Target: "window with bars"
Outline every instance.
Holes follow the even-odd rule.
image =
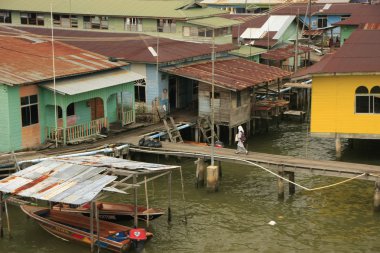
[[[146,83],[144,79],[141,79],[134,82],[135,96],[135,102],[146,102]]]
[[[327,16],[325,15],[320,15],[319,17],[318,15],[317,26],[318,28],[322,28],[327,27]]]
[[[198,36],[198,28],[196,27],[184,26],[183,29],[183,36],[188,37],[193,37]]]
[[[370,93],[367,88],[368,87],[361,86],[356,89],[355,96],[355,113],[360,113],[379,114],[380,112],[380,87],[378,86],[374,86],[370,91]]]
[[[39,122],[38,108],[38,96],[36,95],[33,95],[29,96],[21,97],[20,101],[21,103],[21,109],[22,125],[23,127],[31,125],[36,124]]]
[[[176,21],[172,19],[157,19],[157,30],[158,32],[171,33],[175,33],[176,31]]]
[[[44,15],[41,13],[22,13],[24,12],[20,13],[20,18],[21,24],[26,25],[31,25],[44,26]]]
[[[241,91],[237,91],[236,95],[237,95],[236,103],[236,107],[240,107],[241,105]]]
[[[57,27],[70,28],[78,28],[78,20],[77,16],[73,15],[54,14],[53,17],[53,25]]]
[[[125,30],[128,31],[137,32],[141,32],[143,30],[142,27],[142,18],[128,17],[129,18],[125,18]]]
[[[84,28],[85,29],[98,29],[107,30],[109,25],[108,22],[108,16],[83,16]]]
[[[12,23],[11,16],[11,12],[9,11],[4,10],[0,10],[0,23]]]

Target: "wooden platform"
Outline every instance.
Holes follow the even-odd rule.
[[[247,161],[253,162],[271,170],[279,172],[287,172],[304,173],[314,175],[333,176],[337,177],[350,178],[366,173],[367,175],[359,178],[362,179],[375,181],[380,179],[377,175],[380,175],[380,166],[334,161],[328,161],[304,159],[295,157],[269,154],[255,152],[251,152],[247,155],[243,154],[235,154],[235,149],[219,148],[215,148],[215,160],[240,164],[247,164]],[[211,146],[202,146],[183,143],[170,143],[164,142],[162,148],[156,149],[137,147],[139,146],[131,147],[129,150],[133,152],[149,153],[182,157],[201,158],[209,159],[211,152]],[[129,139],[133,142],[134,140]]]

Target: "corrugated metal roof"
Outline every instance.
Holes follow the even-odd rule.
[[[366,6],[364,11],[358,12],[353,13],[352,16],[342,21],[333,24],[336,25],[352,25],[356,26],[367,23],[380,23],[380,5],[364,5]],[[360,7],[361,10],[364,7]]]
[[[292,16],[282,15],[284,16],[278,15],[271,15],[261,27],[257,28],[248,28],[239,36],[245,39],[261,39],[266,33],[271,32],[276,32],[274,36],[273,35],[273,39],[278,39],[282,36],[285,31],[294,20],[296,16],[290,15]]]
[[[208,18],[199,19],[191,20],[187,21],[187,23],[206,27],[215,28],[213,29],[228,27],[240,24],[243,22],[239,21],[233,20],[220,17],[210,17]]]
[[[261,57],[261,58],[265,59],[274,60],[285,60],[289,58],[294,57],[295,53],[295,46],[293,45],[287,45],[287,46],[280,48],[274,49],[262,54]],[[306,52],[312,51],[312,49],[304,46],[298,46],[298,54],[302,54]]]
[[[351,34],[350,38],[346,40],[342,47],[333,54],[326,55],[322,60],[308,68],[301,70],[294,75],[295,78],[317,74],[353,73],[351,72],[360,73],[369,73],[380,72],[380,30],[369,30],[357,29]]]
[[[105,32],[84,31],[66,30],[55,29],[54,32],[57,40],[62,40],[66,43],[86,50],[104,55],[125,59],[130,62],[156,63],[157,59],[150,52],[148,48],[151,47],[156,50],[157,46],[157,38],[140,34],[115,33]],[[159,52],[158,61],[161,63],[174,61],[211,54],[211,45],[203,43],[195,43],[159,38]],[[25,31],[44,36],[50,36],[52,30],[44,28],[22,27],[17,27],[18,30]],[[231,44],[216,45],[216,52],[224,52],[232,50],[237,47]],[[1,34],[1,25],[0,32]]]
[[[267,52],[267,50],[265,49],[260,48],[251,46],[241,46],[239,49],[230,51],[230,54],[242,57],[247,57],[256,55],[261,54]]]
[[[10,37],[0,36],[0,53],[1,57],[0,66],[0,83],[11,85],[18,85],[34,83],[53,79],[52,55],[51,42],[35,43],[27,39],[23,39]],[[127,65],[125,62],[110,62],[107,57],[59,42],[55,42],[55,61],[56,79],[71,76],[95,72],[101,70],[105,70]]]
[[[11,0],[0,0],[1,9],[21,11],[30,11],[50,13],[50,3],[53,2],[53,13],[66,13],[92,15],[118,16],[127,17],[125,16],[138,17],[157,17],[178,18],[182,19],[199,17],[203,17],[225,13],[227,12],[214,8],[201,8],[199,5],[195,4],[195,9],[190,7],[195,3],[191,0],[178,0],[174,1],[154,0],[99,0],[54,0],[50,1],[42,0]]]
[[[94,73],[90,75],[75,77],[67,79],[61,80],[56,81],[55,90],[59,93],[63,94],[72,95],[78,94],[90,91],[114,86],[142,79],[146,78],[145,77],[137,73],[132,72],[128,70],[120,69],[110,71],[98,73]],[[49,89],[54,91],[54,83],[51,82],[47,84],[41,84],[41,86]]]
[[[278,68],[256,63],[255,62],[242,59],[223,59],[215,61],[214,82],[215,85],[223,88],[235,91],[244,89],[270,81],[276,80],[283,77],[290,76],[291,73]],[[209,61],[203,63],[191,64],[186,66],[165,68],[160,70],[168,73],[211,84],[212,82],[212,63]]]
[[[137,162],[100,155],[93,156],[82,156],[66,158],[52,158],[39,163],[17,172],[6,178],[0,181],[0,191],[21,196],[56,202],[79,205],[90,201],[96,197],[102,189],[115,180],[118,176],[111,176],[102,174],[107,170],[118,169],[135,173],[150,171],[159,172],[171,170],[180,167],[176,166]]]
[[[62,161],[51,159],[29,167],[10,176],[0,181],[0,191],[17,195],[55,202],[59,202],[79,205],[92,200],[104,187],[116,179],[116,176],[100,175],[107,168],[87,166],[72,164]]]

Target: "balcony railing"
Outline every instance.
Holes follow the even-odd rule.
[[[46,127],[46,136],[47,140],[54,140],[54,142],[56,138],[59,143],[70,143],[86,139],[86,138],[100,134],[102,128],[107,128],[107,118],[103,118],[95,120],[88,122],[72,126],[66,127],[67,128],[58,127],[57,130],[53,127],[49,126]]]
[[[130,110],[126,111],[120,112],[121,116],[120,118],[122,122],[122,124],[123,126],[129,124],[134,123],[135,121],[135,115],[133,110]]]

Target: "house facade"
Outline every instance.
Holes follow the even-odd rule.
[[[1,37],[0,90],[0,99],[2,103],[0,114],[2,119],[0,123],[1,133],[0,152],[6,152],[37,147],[48,140],[63,144],[77,142],[96,135],[108,130],[111,123],[127,123],[125,118],[129,116],[130,123],[134,121],[134,87],[133,82],[143,77],[124,68],[127,63],[117,63],[109,62],[107,58],[98,54],[72,47],[56,41],[53,58],[51,42],[34,39],[30,37],[19,38]],[[126,101],[127,96],[131,99]]]
[[[0,23],[19,26],[44,27],[51,27],[63,29],[104,31],[130,33],[141,33],[175,39],[182,40],[204,42],[210,42],[212,37],[210,29],[194,24],[193,21],[199,19],[211,18],[224,13],[223,11],[212,8],[207,8],[190,0],[171,1],[149,0],[131,0],[127,1],[117,0],[106,1],[98,0],[76,0],[52,1],[52,5],[44,0],[37,0],[32,3],[30,1],[20,0],[9,1],[0,0]],[[232,39],[231,34],[231,26],[238,24],[226,19],[218,20],[226,25],[222,28],[216,30],[216,44],[231,43]]]
[[[380,45],[378,42],[380,38],[380,30],[364,26],[364,29],[359,29],[354,32],[342,47],[334,54],[328,55],[319,62],[311,67],[303,70],[296,74],[296,78],[311,76],[312,80],[311,127],[310,126],[311,135],[316,137],[335,138],[337,146],[337,152],[340,153],[341,138],[356,139],[380,139],[380,77],[378,74],[380,70],[379,60],[380,58]]]

